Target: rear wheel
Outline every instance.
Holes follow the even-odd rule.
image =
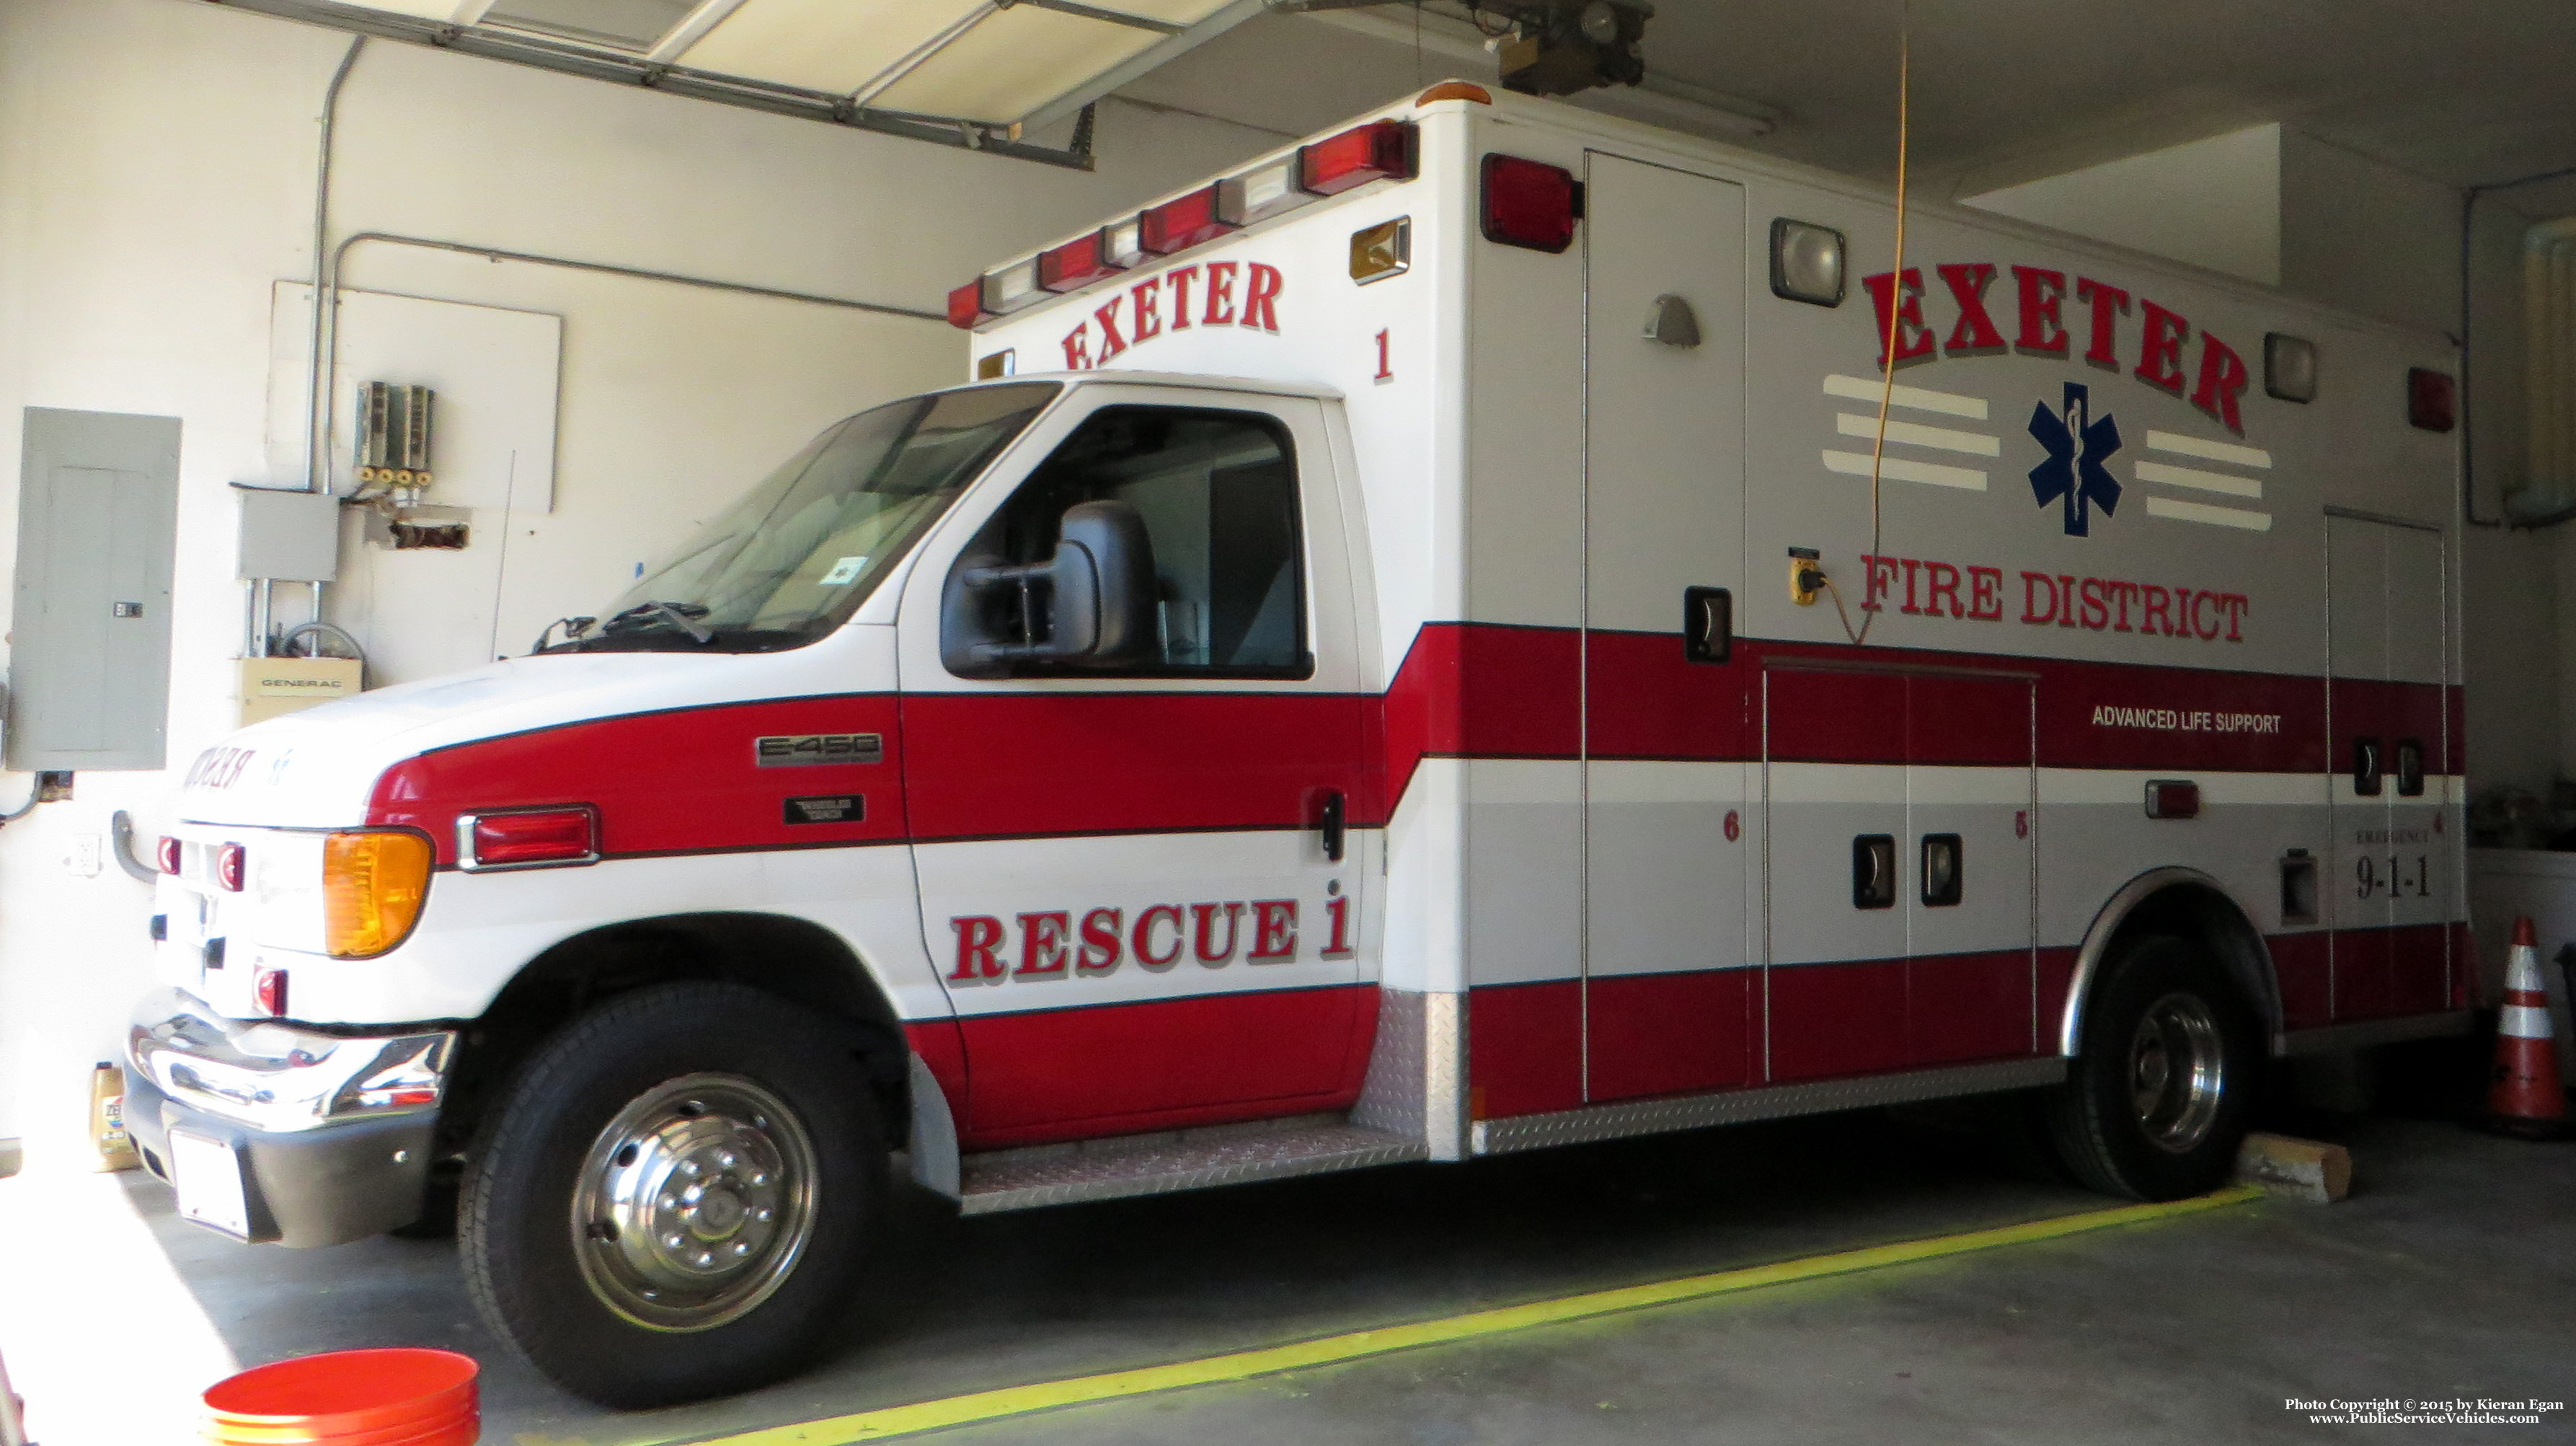
[[[2053,1145],[2062,1162],[2083,1182],[2103,1192],[2147,1200],[2166,1200],[2206,1192],[2227,1179],[2244,1135],[2257,1064],[2255,1019],[2217,961],[2185,940],[2160,935],[2138,938],[2121,947],[2088,1002],[2079,1049],[2066,1082],[2051,1093],[2046,1111]]]
[[[603,1405],[638,1408],[738,1391],[791,1373],[812,1356],[853,1294],[865,1242],[883,1208],[886,1147],[868,1082],[846,1046],[811,1014],[743,986],[694,983],[654,987],[609,1001],[547,1043],[525,1069],[475,1155],[464,1185],[459,1235],[469,1289],[486,1322],[559,1385]]]

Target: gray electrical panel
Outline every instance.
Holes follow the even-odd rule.
[[[335,581],[340,519],[339,498],[323,493],[248,487],[235,483],[235,492],[241,508],[237,574],[238,578],[325,583]]]
[[[164,767],[180,421],[174,418],[30,408],[25,412],[11,649],[7,765],[16,770],[152,770]]]

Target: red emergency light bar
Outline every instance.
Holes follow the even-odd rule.
[[[965,330],[1030,303],[1037,295],[1070,293],[1152,258],[1168,256],[1228,235],[1254,221],[1379,180],[1410,180],[1418,174],[1418,128],[1410,121],[1380,119],[1298,149],[1292,155],[1147,209],[1130,221],[1114,222],[1096,232],[1045,250],[1034,258],[983,276],[947,294],[947,320]]]
[[[1416,128],[1411,122],[1384,119],[1301,148],[1298,154],[1298,182],[1302,190],[1317,196],[1330,196],[1379,179],[1409,180],[1417,173]]]
[[[1165,256],[1221,237],[1239,228],[1218,218],[1218,186],[1212,185],[1188,195],[1145,210],[1140,217],[1139,246],[1148,255]]]

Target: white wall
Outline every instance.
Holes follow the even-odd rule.
[[[169,761],[178,769],[231,724],[243,587],[232,578],[233,480],[262,480],[271,282],[309,276],[314,145],[321,95],[349,37],[184,0],[0,0],[0,478],[0,568],[14,553],[19,416],[26,405],[176,415],[184,422]],[[1276,143],[1243,126],[1114,103],[1100,108],[1097,174],[1032,165],[384,42],[369,43],[341,100],[333,231],[393,231],[937,310],[945,292],[993,259],[1084,226]],[[344,278],[354,287],[555,312],[565,318],[556,512],[532,518],[477,514],[474,546],[454,555],[355,553],[330,612],[396,656],[427,657],[432,643],[519,653],[548,618],[597,609],[633,571],[832,418],[963,373],[963,339],[944,325],[520,264],[365,246]],[[115,870],[75,877],[60,862],[75,835],[104,833],[113,808],[133,809],[148,839],[164,816],[165,774],[83,774],[76,795],[0,830],[0,1138],[26,1137],[31,1168],[79,1161],[89,1063],[111,1056],[130,1005],[147,986],[146,888]],[[0,777],[0,808],[23,798],[28,778]]]
[[[2279,282],[2282,262],[2282,129],[2276,124],[2267,124],[2124,158],[1962,199],[1964,204],[2191,263],[2266,284]]]

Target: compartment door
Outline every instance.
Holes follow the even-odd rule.
[[[1752,1076],[1756,974],[1746,968],[1746,664],[1728,649],[1732,604],[1743,597],[1743,417],[1744,195],[1738,185],[1594,153],[1588,160],[1586,246],[1584,1023],[1586,1098],[1598,1102],[1743,1084]]]
[[[2398,530],[2374,521],[2332,515],[2327,518],[2329,718],[2333,853],[2321,885],[2325,917],[2332,930],[2332,1013],[2337,1021],[2382,1017],[2396,1012],[2391,947],[2394,900],[2407,884],[2398,865],[2414,861],[2390,844],[2394,727],[2387,591],[2390,585],[2389,538]]]

